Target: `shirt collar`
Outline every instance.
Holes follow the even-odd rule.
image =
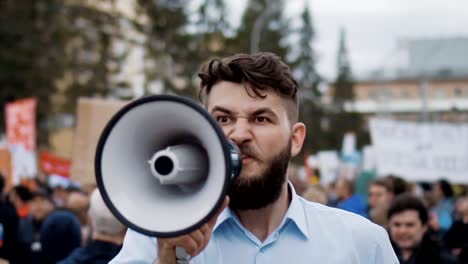
[[[309,235],[307,223],[305,214],[304,209],[304,205],[301,203],[300,198],[297,194],[291,182],[288,182],[288,186],[291,193],[291,197],[292,197],[290,205],[286,213],[285,217],[285,221],[288,220],[295,224],[295,225],[302,235],[307,239],[309,239]]]
[[[304,211],[303,205],[300,200],[300,199],[295,190],[291,182],[288,181],[288,187],[291,193],[292,199],[281,226],[281,229],[288,220],[295,224],[296,227],[305,238],[309,239],[306,217]],[[221,225],[229,220],[235,220],[235,214],[228,206],[219,216],[213,230],[213,232],[217,230]]]

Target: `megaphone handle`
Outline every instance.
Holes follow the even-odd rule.
[[[181,247],[176,247],[176,255],[177,263],[180,264],[189,264],[190,262],[191,256],[187,253],[185,249]]]

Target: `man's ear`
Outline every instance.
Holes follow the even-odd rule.
[[[300,122],[294,124],[292,128],[291,143],[291,156],[293,157],[297,155],[301,151],[305,138],[306,132],[306,128],[304,123]]]

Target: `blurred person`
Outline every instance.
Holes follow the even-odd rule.
[[[15,208],[10,202],[7,198],[5,192],[6,182],[4,176],[0,172],[0,261],[13,261],[13,252],[17,245],[17,238],[19,222],[19,217]]]
[[[29,204],[32,198],[32,194],[30,190],[26,186],[20,185],[18,185],[14,187],[13,188],[10,192],[9,198],[11,202],[15,207],[17,211],[18,215],[21,219],[26,218],[30,213],[30,204]]]
[[[293,187],[287,180],[287,169],[291,158],[297,155],[301,150],[305,135],[305,125],[298,121],[298,86],[288,66],[277,56],[271,53],[237,54],[227,58],[210,60],[200,71],[202,100],[207,110],[219,124],[225,135],[239,147],[243,165],[239,176],[231,182],[226,198],[218,213],[199,229],[177,237],[155,239],[128,229],[122,250],[111,263],[142,264],[173,264],[177,262],[175,251],[177,246],[184,248],[193,258],[190,262],[194,264],[210,263],[248,263],[261,262],[271,264],[293,262],[297,264],[306,263],[366,263],[392,264],[398,263],[384,229],[355,214],[309,202],[298,196]]]
[[[328,204],[328,200],[327,195],[325,190],[322,186],[318,185],[314,185],[309,187],[308,187],[302,196],[305,199],[311,202],[314,202],[326,205]]]
[[[92,241],[86,246],[82,248],[76,249],[65,259],[59,262],[58,264],[106,264],[116,256],[120,250],[125,235],[126,227],[115,218],[105,204],[97,188],[92,194],[90,203],[89,214],[92,224]]]
[[[366,206],[364,201],[362,200],[360,196],[354,193],[354,181],[350,180],[346,178],[342,177],[343,178],[338,179],[336,185],[336,192],[338,196],[339,200],[337,207],[344,210],[355,213],[364,217],[368,217],[366,210]]]
[[[91,228],[90,226],[88,212],[90,204],[89,198],[87,194],[79,190],[72,190],[68,195],[65,202],[65,208],[69,210],[74,213],[77,217],[79,221],[81,226],[82,240],[82,245],[86,245],[91,238]]]
[[[81,236],[81,228],[80,223],[76,215],[68,210],[59,209],[52,212],[51,211],[42,224],[40,232],[40,243],[42,251],[41,258],[41,264],[54,264],[70,255],[75,249],[80,247],[82,239]]]
[[[370,208],[384,207],[388,207],[394,198],[394,195],[392,185],[390,181],[386,179],[378,179],[373,181],[369,184],[368,199],[368,204]]]
[[[437,224],[432,226],[434,230],[439,232],[442,237],[451,226],[453,222],[454,204],[452,187],[448,181],[444,179],[442,179],[435,182],[432,186],[432,193],[435,200],[435,206],[431,209],[437,216]]]
[[[69,194],[69,193],[68,189],[71,183],[71,181],[67,178],[58,175],[53,174],[48,176],[48,185],[52,190],[52,196],[54,203],[57,207],[64,207],[65,205],[66,200]]]
[[[438,244],[427,237],[426,232],[428,229],[428,222],[429,218],[427,209],[420,199],[410,194],[402,194],[396,198],[389,207],[388,214],[389,230],[391,239],[396,253],[399,259],[401,264],[449,264],[456,263],[455,258],[447,252]]]
[[[392,184],[389,179],[381,178],[373,181],[369,184],[368,191],[368,213],[370,218],[373,222],[382,226],[385,228],[387,227],[387,216],[386,218],[388,208],[394,198]]]
[[[386,177],[390,182],[391,184],[394,196],[395,197],[401,194],[406,193],[410,191],[409,183],[402,178],[398,176],[391,174]]]
[[[303,196],[304,191],[307,189],[308,183],[300,177],[298,169],[296,165],[292,164],[289,165],[287,175],[288,175],[288,179],[292,184],[294,187],[296,191],[299,196]]]
[[[455,221],[444,237],[444,244],[455,256],[459,257],[459,263],[468,263],[468,201],[468,197],[459,198],[458,205],[459,214],[460,218]]]
[[[47,190],[43,189],[39,189],[31,193],[30,208],[30,214],[26,217],[22,219],[21,218],[18,235],[18,245],[15,251],[15,255],[18,262],[26,264],[31,263],[41,263],[40,259],[41,259],[42,248],[40,240],[40,234],[42,225],[48,215],[54,211],[55,207]]]

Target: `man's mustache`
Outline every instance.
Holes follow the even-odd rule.
[[[260,156],[258,152],[255,150],[249,145],[244,144],[242,145],[238,145],[238,147],[241,153],[241,157],[243,158],[247,156],[255,160],[260,160],[259,157]]]

